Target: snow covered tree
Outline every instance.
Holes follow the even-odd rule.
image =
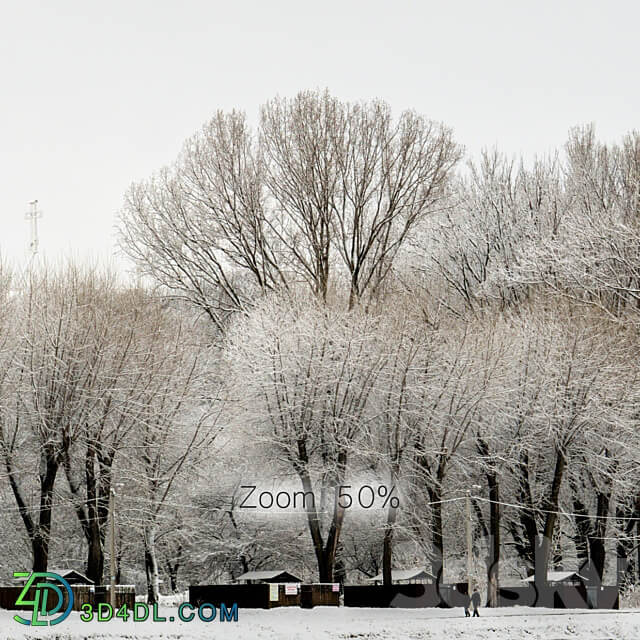
[[[171,506],[172,500],[179,500],[180,477],[196,473],[198,462],[207,458],[211,445],[218,433],[216,419],[220,410],[219,381],[211,365],[211,354],[186,314],[163,308],[161,300],[147,302],[142,347],[137,349],[134,356],[137,361],[134,368],[139,379],[135,401],[137,408],[129,418],[135,421],[128,445],[129,461],[122,473],[139,488],[131,497],[136,515],[127,522],[142,532],[148,603],[157,603],[159,594],[159,567],[157,537],[161,527],[165,524],[164,535],[171,530],[166,521],[174,522],[179,511]]]
[[[236,384],[235,396],[241,408],[240,419],[252,425],[257,436],[271,443],[280,460],[297,476],[305,493],[314,499],[305,501],[308,525],[318,565],[320,582],[332,582],[337,548],[345,514],[344,501],[340,499],[340,486],[344,484],[351,464],[360,455],[360,446],[367,432],[368,411],[372,394],[386,357],[376,346],[375,318],[361,312],[348,313],[319,305],[312,301],[286,306],[276,299],[272,299],[235,324],[229,336],[227,356]]]
[[[387,105],[380,101],[358,104],[343,103],[325,92],[302,92],[293,99],[272,99],[261,108],[259,132],[252,133],[242,113],[218,114],[196,135],[187,141],[174,166],[129,189],[121,215],[122,244],[141,270],[175,294],[203,308],[220,328],[228,314],[249,304],[257,295],[274,290],[284,291],[303,280],[319,299],[326,301],[330,289],[347,294],[350,307],[366,294],[375,292],[386,278],[401,247],[427,215],[441,207],[451,173],[462,152],[453,139],[450,129],[407,111],[394,120]]]
[[[14,328],[11,338],[14,344],[6,372],[1,439],[1,451],[8,478],[19,512],[32,545],[33,569],[44,572],[47,568],[56,479],[73,444],[81,437],[86,426],[92,425],[103,417],[105,408],[101,403],[100,388],[102,369],[109,348],[108,315],[101,304],[108,289],[109,279],[90,269],[82,269],[71,264],[63,268],[53,269],[44,267],[30,271],[22,282],[16,282]],[[39,496],[37,504],[31,505],[26,497],[33,487]]]

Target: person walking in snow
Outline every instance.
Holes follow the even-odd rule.
[[[477,586],[473,591],[471,598],[471,603],[473,607],[473,617],[479,617],[478,609],[480,605],[481,599],[480,593],[478,591]]]

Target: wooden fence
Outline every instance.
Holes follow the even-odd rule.
[[[323,583],[301,585],[300,606],[304,608],[311,608],[315,606],[339,606],[340,602],[340,586],[336,583]]]
[[[71,585],[73,596],[72,610],[80,611],[83,604],[90,604],[94,607],[101,603],[110,603],[110,586]],[[16,605],[16,601],[23,589],[21,586],[0,587],[0,608],[14,610],[31,610],[32,606]],[[116,601],[116,610],[124,605],[132,611],[135,603],[135,587],[130,585],[116,585],[115,589]],[[63,588],[63,610],[68,605],[68,595]],[[28,592],[28,599],[33,600],[35,596],[35,588],[31,588]]]
[[[135,603],[135,598],[136,594],[134,585],[115,585],[115,602],[116,610],[125,605],[128,610],[133,610]],[[101,603],[110,603],[110,585],[101,585],[94,587],[94,598],[92,604],[96,606]]]
[[[466,592],[467,588],[466,583],[452,584],[414,583],[416,584],[408,584],[344,586],[344,605],[353,607],[408,608],[420,608],[437,607],[444,608],[464,606],[467,600]]]
[[[533,583],[524,587],[508,587],[499,589],[499,606],[522,606],[543,607],[561,609],[619,609],[619,594],[617,586],[601,586],[567,585],[550,586],[545,588],[537,588]]]
[[[257,584],[227,585],[192,585],[189,589],[189,601],[194,607],[207,603],[218,607],[223,603],[229,607],[235,603],[240,608],[262,608],[266,609],[287,606],[300,606],[306,608],[317,606],[339,606],[340,591],[334,591],[333,584],[307,584],[293,583],[288,587],[291,592],[295,587],[295,593],[287,593],[287,584],[274,584],[261,583]],[[275,592],[277,588],[277,598]]]

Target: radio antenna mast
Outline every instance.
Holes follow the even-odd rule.
[[[25,215],[26,219],[30,220],[30,251],[33,258],[38,252],[39,243],[37,221],[42,217],[42,213],[38,208],[38,199],[29,202],[29,206],[30,208]]]

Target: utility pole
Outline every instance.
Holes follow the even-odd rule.
[[[472,591],[472,577],[473,567],[472,544],[472,531],[471,508],[471,491],[469,488],[466,493],[466,532],[467,554],[467,585],[468,595],[470,598]]]
[[[33,258],[38,252],[39,242],[38,235],[37,220],[42,217],[42,213],[38,208],[38,200],[36,199],[29,202],[30,209],[26,212],[25,217],[26,219],[30,220],[30,251]]]
[[[110,517],[110,603],[113,611],[115,611],[116,605],[115,589],[116,571],[116,548],[115,525],[115,519],[116,495],[114,487],[110,488],[110,496],[111,502],[109,511]]]

